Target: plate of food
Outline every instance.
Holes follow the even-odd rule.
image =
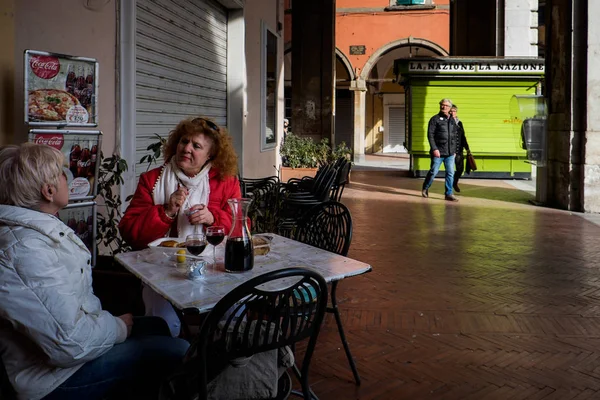
[[[268,235],[260,234],[256,234],[252,236],[254,252],[254,256],[263,256],[269,253],[270,249],[270,245],[273,237]]]
[[[178,250],[185,249],[185,240],[180,238],[164,237],[165,238],[160,238],[152,242],[148,245],[151,250],[156,251],[164,252],[168,254],[176,254]]]

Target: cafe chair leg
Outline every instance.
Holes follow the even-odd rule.
[[[305,387],[304,379],[308,379],[303,377],[295,361],[292,367],[294,374],[303,387]],[[310,399],[315,400],[319,400],[319,399],[310,387],[311,386],[308,386],[309,390]],[[303,392],[299,390],[291,390],[291,394],[292,394],[299,397],[305,397]],[[306,382],[306,385],[308,385],[308,382]]]
[[[361,381],[354,361],[348,344],[346,339],[337,305],[336,292],[338,280],[332,283],[331,294],[331,302],[332,306],[327,308],[326,311],[334,314],[335,319],[337,324],[338,330],[345,352],[356,383],[356,385],[360,385]]]

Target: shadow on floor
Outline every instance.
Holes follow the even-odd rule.
[[[373,171],[366,173],[363,171],[356,171],[353,175],[350,187],[355,190],[362,191],[385,193],[417,197],[421,197],[421,190],[423,182],[423,178],[409,178],[404,175],[402,171],[377,172]],[[461,180],[460,184],[461,192],[455,194],[460,198],[475,198],[479,199],[500,201],[521,204],[529,204],[530,200],[534,200],[535,196],[533,193],[519,190],[513,187],[509,187],[502,181],[487,180],[479,182],[471,179],[472,180]],[[443,196],[444,192],[444,183],[443,179],[436,179],[429,191],[433,195]],[[389,177],[393,177],[398,186],[389,186],[390,181]]]

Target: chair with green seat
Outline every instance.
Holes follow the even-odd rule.
[[[306,399],[312,398],[308,380],[308,374],[310,363],[327,304],[327,285],[323,277],[315,271],[303,268],[288,268],[269,272],[253,278],[237,287],[222,298],[206,317],[185,358],[183,368],[161,389],[161,399],[173,399],[196,398],[204,400],[209,398],[209,382],[218,379],[225,369],[244,362],[248,358],[293,345],[301,340],[308,339],[301,368],[293,368],[302,387],[302,396]],[[278,390],[277,394],[269,399],[286,398],[289,392]]]

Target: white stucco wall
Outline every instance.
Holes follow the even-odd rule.
[[[504,56],[523,56],[538,57],[537,43],[538,39],[538,33],[536,28],[538,25],[538,0],[505,0],[504,37]]]
[[[247,100],[247,126],[244,137],[243,160],[243,171],[244,177],[263,177],[277,174],[274,165],[278,165],[280,159],[278,151],[278,147],[261,152],[260,140],[261,114],[262,103],[261,94],[261,21],[264,21],[269,28],[280,36],[278,40],[279,90],[277,125],[277,134],[280,141],[283,133],[283,109],[284,105],[283,92],[283,30],[277,31],[277,25],[278,19],[283,24],[283,0],[252,0],[251,5],[248,1],[244,10],[246,33]],[[276,17],[279,10],[279,18]]]
[[[15,2],[15,47],[14,51],[16,63],[15,74],[15,106],[14,115],[18,141],[21,142],[26,140],[27,129],[24,123],[23,54],[26,49],[45,51],[94,58],[99,61],[99,124],[98,128],[104,133],[102,147],[105,155],[112,153],[115,144],[116,120],[115,85],[116,25],[117,21],[115,0],[109,0],[105,5],[94,10],[86,8],[83,1],[65,0],[20,0]],[[90,5],[101,5],[106,2],[90,1]]]

